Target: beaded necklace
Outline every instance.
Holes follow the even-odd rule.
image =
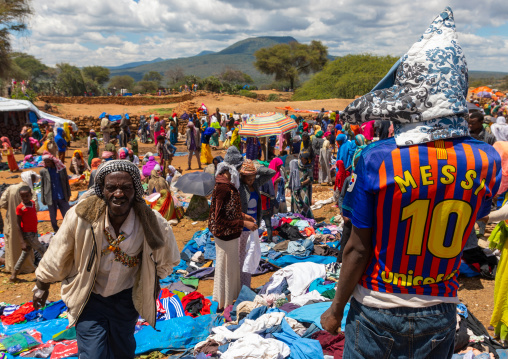
[[[115,240],[112,236],[105,228],[104,231],[109,245],[107,249],[102,250],[102,254],[106,255],[112,252],[115,257],[115,261],[119,262],[127,267],[132,268],[138,265],[141,257],[141,253],[134,257],[130,256],[120,249],[119,245],[126,239],[124,233],[120,231],[120,234]]]

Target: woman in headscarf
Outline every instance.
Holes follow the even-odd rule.
[[[118,151],[118,158],[122,160],[126,160],[128,156],[129,151],[128,148],[124,147],[120,147]]]
[[[312,184],[313,180],[312,173],[312,165],[310,157],[308,153],[302,153],[299,160],[292,160],[290,163],[290,170],[288,182],[288,186],[291,191],[291,212],[300,214],[306,218],[314,219],[311,208],[312,202]]]
[[[160,197],[150,205],[151,209],[158,211],[169,223],[174,225],[178,223],[178,221],[175,209],[173,198],[170,190],[162,189],[158,192],[160,193]]]
[[[275,191],[275,199],[279,206],[279,212],[281,212],[281,208],[283,209],[282,212],[286,212],[287,208],[285,205],[286,202],[285,197],[285,181],[284,164],[281,158],[276,157],[269,163],[269,168],[275,171],[275,173],[271,180]]]
[[[54,133],[51,131],[47,133],[46,138],[42,146],[38,149],[37,154],[41,155],[46,151],[48,151],[51,155],[56,156],[57,154],[58,149],[56,144],[54,140]]]
[[[508,125],[505,117],[504,116],[500,116],[496,118],[496,123],[491,126],[491,130],[493,135],[495,136],[497,141],[508,141]]]
[[[367,142],[365,136],[363,135],[356,135],[355,138],[356,149],[353,155],[352,161],[350,167],[351,165],[351,171],[354,172],[357,163],[360,157],[362,150],[367,146]]]
[[[242,211],[240,195],[238,189],[239,185],[237,168],[223,161],[217,168],[216,183],[212,193],[209,220],[209,228],[215,239],[216,252],[215,275],[213,294],[213,300],[218,302],[218,308],[222,309],[234,303],[238,296],[242,287],[240,274],[242,267],[238,259],[239,251],[239,238],[243,232],[243,228],[245,227],[252,231],[257,229],[256,223],[252,217],[245,215]]]
[[[227,128],[227,120],[226,116],[222,116],[222,117],[220,120],[220,131],[221,131],[219,140],[222,142],[225,142],[226,138]]]
[[[94,159],[99,157],[98,150],[99,146],[95,131],[93,133],[91,130],[90,134],[89,141],[89,150],[88,163],[90,166],[93,160]]]
[[[170,164],[167,168],[167,171],[166,180],[170,187],[171,187],[171,183],[177,171],[175,167],[171,165]]]
[[[321,149],[323,146],[324,141],[323,136],[323,131],[320,130],[315,133],[314,139],[313,137],[312,141],[312,145],[314,156],[314,158],[312,158],[313,162],[313,177],[316,181],[317,180],[319,176],[319,165],[320,163],[319,158]]]
[[[65,122],[63,125],[64,134],[64,139],[67,141],[68,145],[69,146],[70,146],[72,138],[71,135],[71,129],[68,122]]]
[[[171,143],[171,144],[175,145],[178,141],[177,129],[176,125],[174,121],[170,121],[169,130],[169,139]]]
[[[144,177],[148,178],[151,174],[152,170],[158,165],[157,161],[156,161],[154,156],[150,156],[148,160],[145,165],[143,165],[142,169],[142,173]]]
[[[330,167],[332,153],[331,152],[332,148],[330,142],[331,135],[328,131],[324,136],[326,138],[323,143],[322,147],[320,151],[319,160],[319,183],[323,184],[327,184],[331,185],[332,184],[331,180]]]
[[[344,182],[348,175],[348,173],[345,168],[344,164],[342,160],[337,160],[336,163],[336,174],[335,181],[333,198],[334,202],[338,205],[340,194],[344,185]]]
[[[32,153],[32,149],[30,141],[31,133],[31,129],[30,129],[26,126],[25,125],[22,129],[21,136],[22,148],[22,152],[24,156],[31,155]]]
[[[40,141],[42,138],[42,134],[40,130],[40,128],[37,122],[33,122],[35,123],[32,123],[32,136],[35,140]]]
[[[202,132],[201,139],[201,163],[205,165],[213,163],[213,159],[210,146],[210,139],[213,134],[217,131],[213,128],[208,126],[207,122],[204,122],[201,128]]]
[[[231,140],[231,144],[240,150],[240,147],[241,139],[239,135],[239,128],[237,127],[233,130]]]
[[[99,158],[93,158],[91,162],[91,170],[89,182],[88,187],[89,189],[94,187],[95,182],[95,177],[97,173],[97,170],[100,165],[102,162],[103,161]]]
[[[374,136],[374,126],[375,120],[371,120],[361,125],[362,134],[365,136],[366,140],[371,141],[373,140]]]
[[[170,192],[170,187],[167,181],[161,176],[162,172],[160,166],[161,165],[156,165],[152,171],[151,170],[150,178],[148,182],[148,194],[151,194],[155,192],[161,193],[161,190],[165,190],[169,192]]]
[[[10,140],[6,137],[5,136],[0,138],[0,140],[2,143],[2,154],[7,157],[7,161],[10,172],[15,172],[19,171],[19,168],[14,156],[13,148],[12,148]]]
[[[57,146],[58,150],[58,157],[63,164],[65,161],[65,156],[66,150],[68,146],[68,142],[65,140],[64,135],[64,129],[58,126],[57,130],[57,134],[55,137],[55,142]]]
[[[159,119],[159,117],[154,117],[154,142],[156,146],[158,142],[157,138],[161,133],[161,123]]]
[[[71,162],[71,164],[69,170],[73,173],[79,175],[83,174],[86,170],[90,170],[90,168],[88,164],[84,159],[81,150],[75,150],[72,157]]]

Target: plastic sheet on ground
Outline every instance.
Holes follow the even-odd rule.
[[[328,264],[336,262],[337,258],[330,256],[317,256],[319,255],[302,256],[302,257],[290,255],[286,255],[275,259],[268,259],[269,262],[279,267],[284,267],[296,263],[307,262],[311,262],[321,264]]]

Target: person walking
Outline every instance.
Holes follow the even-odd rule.
[[[52,226],[54,231],[57,232],[59,228],[57,222],[57,210],[59,209],[64,218],[70,207],[68,202],[71,195],[71,193],[68,176],[65,166],[60,160],[48,153],[47,153],[42,156],[44,168],[40,170],[41,182],[41,199],[43,204],[48,206]]]
[[[32,248],[38,251],[41,256],[43,256],[46,250],[45,246],[38,240],[38,235],[37,226],[38,222],[36,204],[32,197],[32,190],[28,185],[20,188],[18,192],[22,202],[16,207],[17,223],[23,236],[19,238],[21,247],[21,254],[15,266],[10,278],[10,282],[18,282],[17,276],[20,272],[25,261],[32,252]]]
[[[498,191],[501,179],[501,158],[492,146],[469,137],[467,118],[467,65],[456,35],[452,11],[448,6],[436,18],[421,38],[389,73],[371,92],[347,106],[340,118],[355,123],[379,118],[384,121],[397,119],[394,137],[370,144],[361,152],[343,202],[343,214],[352,221],[351,235],[344,249],[341,273],[332,305],[321,317],[322,328],[335,335],[341,322],[345,305],[350,301],[345,330],[344,359],[382,357],[451,358],[454,352],[459,284],[457,278],[463,250],[477,220],[489,214],[493,197]],[[454,66],[454,76],[440,63],[444,57]],[[413,83],[413,71],[417,67],[419,83]],[[414,105],[410,108],[400,104],[409,102]]]
[[[5,271],[13,274],[17,259],[20,257],[22,250],[20,239],[22,236],[17,220],[16,208],[22,202],[19,190],[26,186],[33,190],[34,184],[40,181],[40,176],[33,171],[25,171],[21,173],[21,182],[17,184],[9,186],[2,194],[0,198],[0,207],[6,211],[4,227],[5,251]],[[19,270],[21,274],[31,273],[35,270],[33,253],[28,253],[29,260],[25,260]],[[34,195],[33,199],[37,207],[37,196]],[[32,193],[35,194],[34,190]]]
[[[309,153],[305,152],[300,154],[300,159],[290,161],[289,172],[288,187],[291,192],[291,212],[300,214],[306,218],[312,219],[314,218],[311,207],[312,203],[312,198],[313,168]]]
[[[239,251],[239,239],[243,229],[245,227],[252,231],[257,229],[257,225],[254,218],[242,212],[240,200],[240,195],[238,191],[239,183],[239,175],[237,169],[233,166],[222,161],[217,167],[216,182],[214,189],[212,193],[209,220],[209,228],[215,239],[216,251],[215,277],[213,293],[213,300],[218,302],[218,307],[222,309],[232,304],[237,298],[241,289],[241,281],[240,277],[241,267],[238,257]]]
[[[55,142],[57,146],[58,150],[58,156],[59,160],[63,163],[65,162],[65,158],[66,150],[68,146],[68,142],[66,141],[64,137],[65,137],[64,129],[58,126],[57,130],[57,134],[55,137]]]
[[[103,135],[103,143],[105,144],[109,143],[110,139],[111,129],[111,123],[109,120],[109,115],[106,114],[102,119],[101,121],[100,128]]]
[[[199,131],[195,127],[193,122],[189,120],[187,125],[186,138],[186,144],[188,151],[188,166],[187,170],[191,170],[191,164],[192,156],[195,155],[198,163],[199,169],[202,169],[201,165],[200,156],[201,144]]]
[[[171,226],[159,213],[149,208],[143,200],[143,191],[138,168],[129,161],[113,160],[101,165],[95,178],[94,195],[89,196],[70,209],[62,224],[62,230],[57,232],[36,271],[36,284],[33,297],[34,308],[38,309],[44,305],[49,295],[51,283],[61,282],[61,296],[68,308],[69,326],[75,326],[79,359],[108,358],[134,358],[136,346],[134,335],[136,323],[140,316],[155,328],[159,287],[159,278],[164,278],[172,273],[172,268],[180,262],[179,252]]]

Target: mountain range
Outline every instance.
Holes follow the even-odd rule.
[[[278,44],[284,43],[297,42],[295,38],[288,36],[281,37],[269,36],[264,36],[245,39],[217,52],[205,50],[194,56],[185,58],[167,59],[157,58],[150,61],[142,61],[129,63],[109,68],[111,72],[111,76],[122,75],[128,75],[133,77],[137,81],[141,80],[144,74],[150,71],[155,71],[159,72],[164,76],[165,72],[172,68],[179,67],[183,69],[185,75],[194,75],[202,78],[220,74],[225,68],[230,67],[245,72],[253,78],[255,84],[259,86],[273,82],[273,76],[264,75],[258,71],[253,64],[255,60],[254,53],[261,48],[268,47]],[[469,71],[469,80],[499,79],[508,75],[508,73],[503,72]],[[310,76],[303,76],[301,79],[302,82],[310,78]],[[329,55],[329,60],[335,60],[334,56]],[[165,84],[167,79],[163,79],[163,84]]]
[[[257,85],[269,83],[273,81],[273,77],[262,74],[256,70],[253,64],[255,60],[254,53],[258,50],[265,47],[269,47],[277,44],[294,42],[298,40],[292,37],[278,37],[266,36],[262,37],[249,38],[238,42],[218,52],[208,51],[203,51],[195,56],[185,58],[169,59],[164,59],[158,58],[151,61],[134,62],[114,67],[109,67],[112,76],[121,75],[128,75],[133,77],[137,81],[141,80],[144,74],[150,71],[157,71],[164,75],[166,71],[172,68],[179,67],[184,70],[185,75],[194,75],[202,78],[220,74],[227,66],[244,72],[251,76]]]

